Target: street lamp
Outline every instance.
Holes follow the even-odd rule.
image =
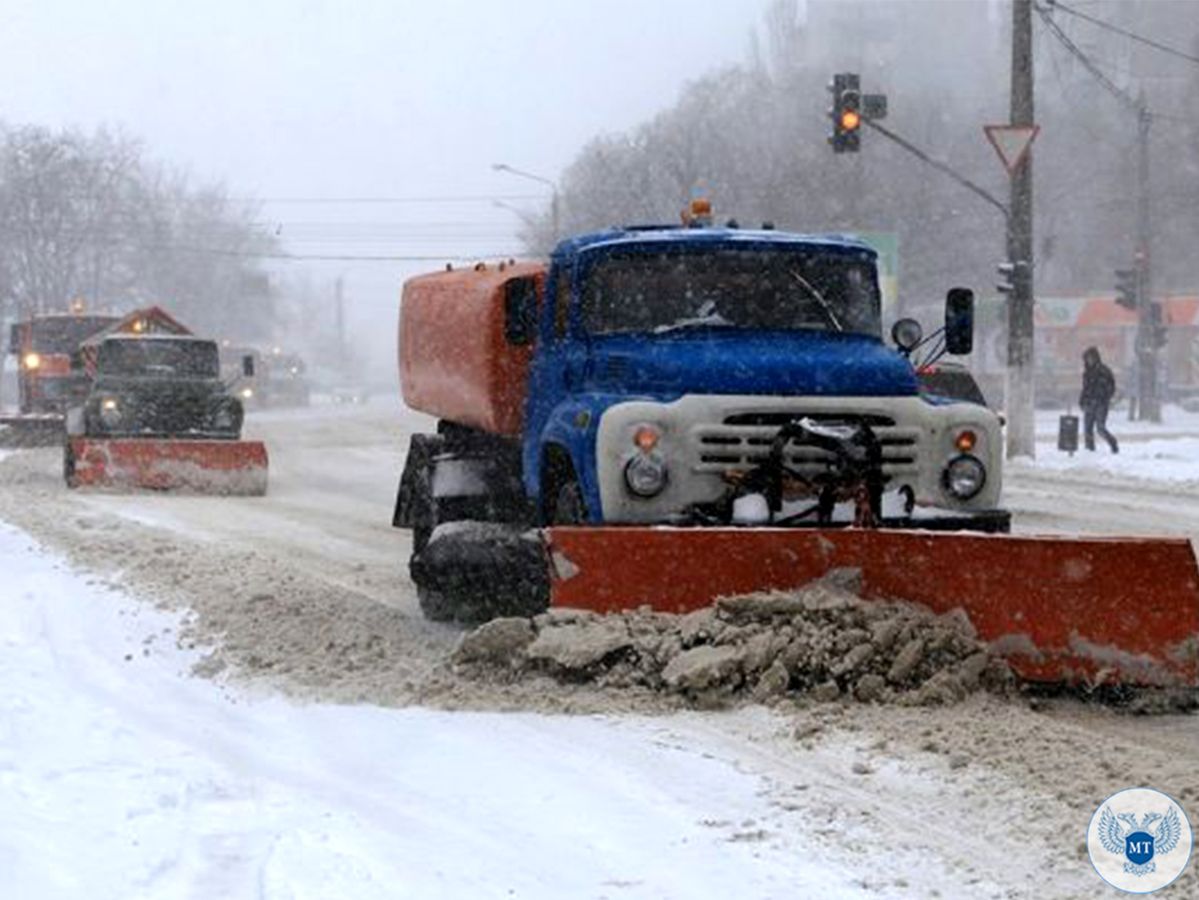
[[[560,235],[559,194],[556,182],[548,178],[518,169],[504,163],[492,163],[492,170],[499,172],[504,172],[538,182],[548,186],[552,190],[551,205],[551,222],[553,238],[556,245]]]

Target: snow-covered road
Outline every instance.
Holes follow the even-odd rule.
[[[954,896],[996,896],[1015,879],[1031,879],[1033,865],[1008,865],[989,844],[994,835],[956,836],[954,807],[936,775],[877,759],[846,786],[850,760],[870,759],[870,751],[839,739],[797,756],[788,723],[760,709],[717,717],[686,713],[662,717],[554,716],[301,704],[188,676],[192,656],[173,645],[176,617],[86,582],[10,527],[0,527],[0,567],[6,574],[0,623],[0,851],[6,898],[125,898],[664,897],[808,897],[927,896],[937,885],[962,881]],[[915,836],[886,822],[918,807],[924,826]],[[965,809],[969,790],[949,791]]]
[[[388,525],[406,432],[424,420],[379,403],[362,409],[318,409],[256,416],[249,427],[269,441],[272,484],[267,498],[77,495],[63,490],[54,451],[21,452],[0,460],[0,517],[33,535],[0,528],[0,870],[14,874],[15,897],[727,896],[1090,897],[1100,886],[1078,846],[1095,803],[1128,784],[1154,784],[1199,811],[1199,719],[1175,716],[1134,719],[1067,700],[1033,710],[1018,702],[981,698],[943,710],[836,705],[673,714],[650,702],[553,686],[463,685],[439,669],[458,632],[422,620],[404,570],[408,538]],[[1186,478],[1154,479],[1153,456],[1131,472],[1104,471],[1098,457],[1053,461],[1045,448],[1037,465],[1014,465],[1006,482],[1018,529],[1199,534],[1199,489]],[[202,653],[201,672],[231,674],[215,682],[185,674]],[[145,599],[168,603],[177,613],[157,611]],[[311,702],[283,699],[275,687]]]

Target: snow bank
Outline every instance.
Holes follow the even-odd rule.
[[[0,861],[6,898],[293,898],[659,896],[869,896],[843,854],[838,860],[800,840],[770,841],[753,824],[770,813],[760,779],[707,752],[699,740],[662,741],[670,721],[507,715],[290,704],[278,699],[256,699],[183,675],[192,660],[167,639],[176,619],[87,584],[32,548],[20,533],[0,526],[0,756]],[[750,823],[732,831],[712,823]]]
[[[741,695],[763,700],[790,693],[807,693],[821,701],[847,696],[858,700],[926,705],[956,702],[984,685],[1003,685],[1007,670],[976,637],[965,614],[936,615],[912,605],[863,601],[841,584],[841,574],[793,592],[760,593],[720,599],[715,606],[685,615],[655,613],[646,609],[606,617],[578,610],[552,610],[533,619],[499,619],[464,636],[453,657],[461,672],[491,677],[548,674],[564,682],[594,682],[603,687],[643,687],[680,696],[705,705]]]

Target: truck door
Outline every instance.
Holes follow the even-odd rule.
[[[553,411],[569,393],[581,374],[586,350],[572,338],[573,263],[558,259],[551,266],[530,372],[529,392],[526,401],[523,467],[526,491],[532,496],[539,495],[540,461],[540,438]]]

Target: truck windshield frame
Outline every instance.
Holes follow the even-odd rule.
[[[148,378],[166,378],[215,379],[219,377],[219,355],[215,343],[200,341],[137,339],[133,340],[107,340],[100,345],[98,357],[98,370],[101,376]]]
[[[817,330],[881,336],[881,303],[874,255],[869,252],[789,245],[740,247],[714,246],[642,247],[610,251],[588,267],[581,293],[581,323],[589,335],[636,333],[657,334],[694,329],[781,331]]]

